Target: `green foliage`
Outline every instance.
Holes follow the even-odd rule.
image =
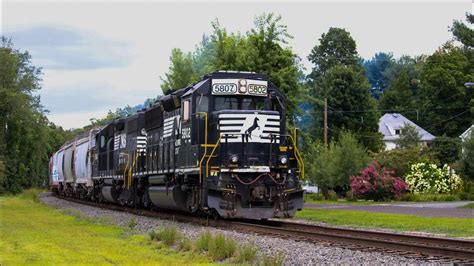
[[[432,194],[421,194],[405,193],[401,198],[402,201],[419,202],[445,202],[458,201],[463,200],[461,194],[438,194],[440,193]]]
[[[179,49],[175,48],[171,52],[169,72],[165,74],[165,78],[161,80],[164,82],[161,86],[163,93],[165,93],[170,90],[183,88],[197,81],[199,78],[196,73],[193,63],[193,59],[191,53],[185,54]]]
[[[255,17],[254,26],[251,30],[244,34],[229,32],[219,24],[217,20],[211,24],[214,30],[210,37],[205,36],[192,54],[182,55],[182,51],[176,52],[177,56],[171,58],[171,67],[165,78],[164,91],[173,84],[172,80],[180,79],[188,81],[195,80],[195,75],[199,76],[217,70],[228,70],[262,72],[268,75],[273,83],[287,94],[289,103],[287,114],[292,122],[297,111],[299,100],[302,96],[301,92],[302,87],[299,81],[302,77],[302,66],[299,59],[290,48],[284,47],[292,36],[287,33],[287,27],[281,23],[281,17],[270,13]],[[174,61],[178,61],[182,65],[187,66],[177,69]]]
[[[165,244],[167,246],[173,246],[180,237],[180,235],[177,229],[177,226],[173,224],[174,225],[165,226],[163,227],[158,231],[156,236],[158,240]]]
[[[191,240],[183,236],[183,237],[180,238],[178,242],[178,249],[181,251],[191,251],[193,248],[193,244]]]
[[[373,58],[369,60],[364,60],[363,65],[368,80],[371,85],[372,92],[372,96],[378,99],[381,93],[385,93],[385,90],[390,83],[391,80],[385,74],[386,71],[394,67],[395,63],[395,60],[392,53],[385,53],[381,52],[375,54]]]
[[[238,255],[235,260],[236,263],[251,263],[254,261],[255,261],[257,254],[257,249],[254,244],[243,244],[245,245],[241,245],[238,249]]]
[[[31,65],[31,55],[27,52],[22,52],[14,48],[10,41],[2,36],[0,48],[0,92],[0,193],[18,193],[25,188],[42,186],[47,184],[47,179],[49,155],[61,145],[65,139],[65,132],[48,121],[45,115],[45,111],[40,103],[40,97],[36,96],[41,88],[40,84],[41,78],[41,69]]]
[[[204,251],[208,251],[209,249],[210,243],[212,240],[212,234],[207,230],[199,236],[196,241],[195,244],[197,251],[203,252]]]
[[[305,162],[308,175],[312,182],[318,185],[327,199],[329,195],[329,190],[336,190],[343,193],[349,189],[349,177],[358,173],[370,162],[370,158],[364,148],[359,144],[354,136],[348,132],[342,132],[339,138],[339,142],[331,141],[329,148],[326,148],[318,142],[309,143],[305,155]]]
[[[472,28],[460,21],[454,21],[452,28],[451,26],[451,31],[452,31],[455,38],[457,40],[467,47],[474,47],[474,31]],[[469,13],[466,13],[466,18],[469,23],[472,24],[474,23],[474,15]]]
[[[445,165],[443,168],[438,168],[436,164],[422,163],[418,163],[412,165],[409,173],[405,176],[405,180],[408,185],[409,190],[415,194],[432,193],[448,193],[455,192],[460,190],[462,186],[462,182],[461,178]]]
[[[274,256],[269,256],[265,254],[263,255],[261,265],[264,266],[282,266],[284,262],[285,256],[281,253],[279,253]]]
[[[421,87],[419,91],[419,100],[418,105],[425,109],[420,114],[420,120],[418,124],[435,135],[441,135],[445,134],[450,137],[457,137],[461,134],[463,130],[471,125],[474,107],[474,88],[466,88],[464,84],[465,82],[474,80],[474,76],[472,70],[472,64],[462,49],[453,45],[452,43],[446,43],[433,54],[427,58],[421,77]]]
[[[404,126],[400,129],[400,133],[399,138],[397,141],[397,147],[401,148],[402,149],[406,149],[418,146],[420,143],[421,138],[417,131],[416,127],[409,124],[404,124]]]
[[[461,208],[474,209],[474,203],[469,203],[465,205],[458,208]]]
[[[315,80],[325,74],[330,69],[337,65],[358,66],[359,56],[356,47],[356,42],[351,36],[349,32],[342,28],[330,27],[327,33],[323,33],[319,41],[319,45],[314,46],[308,58],[310,62],[314,64],[310,77]]]
[[[138,222],[136,218],[134,217],[135,218],[131,218],[127,224],[127,226],[130,230],[134,230],[135,228],[138,224]]]
[[[471,136],[465,140],[462,144],[462,150],[460,162],[460,172],[462,176],[466,179],[470,180],[472,183],[474,180],[474,134],[471,134]]]
[[[308,58],[313,65],[312,71],[309,76],[310,94],[315,103],[311,111],[313,119],[312,129],[313,135],[322,135],[323,113],[321,109],[321,101],[326,97],[329,108],[328,117],[330,138],[337,138],[342,129],[349,130],[355,134],[360,142],[369,150],[378,151],[382,146],[381,135],[377,133],[379,115],[376,107],[376,103],[370,96],[371,87],[360,64],[355,41],[345,29],[331,27],[328,32],[322,34],[318,44],[314,46]]]
[[[233,256],[237,249],[237,245],[234,239],[230,237],[227,237],[220,233],[219,233],[215,235],[214,236],[210,242],[209,245],[208,251],[214,260],[219,261],[229,258]]]
[[[460,155],[461,147],[461,143],[459,138],[452,138],[445,136],[440,136],[435,139],[430,147],[433,152],[441,164],[449,164],[453,163],[459,159]]]
[[[410,170],[410,165],[420,162],[437,162],[435,154],[431,150],[426,147],[418,146],[405,149],[395,149],[381,152],[375,155],[375,159],[384,167],[388,169],[393,170],[395,175],[403,178]]]
[[[405,113],[404,110],[411,109],[415,108],[415,103],[414,94],[416,91],[418,85],[418,81],[410,80],[407,70],[403,69],[396,78],[392,81],[388,87],[381,96],[379,104],[379,108],[382,110],[390,110],[390,112]]]

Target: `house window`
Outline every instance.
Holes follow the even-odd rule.
[[[395,132],[396,135],[400,135],[401,130],[400,129],[396,129]]]

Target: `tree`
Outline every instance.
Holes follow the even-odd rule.
[[[446,43],[433,54],[427,58],[421,77],[421,87],[419,91],[419,99],[418,104],[423,110],[420,114],[420,118],[419,125],[437,135],[441,135],[445,134],[450,137],[455,137],[462,133],[463,129],[469,127],[472,122],[474,107],[474,88],[466,88],[464,85],[465,82],[474,80],[474,75],[470,72],[471,66],[466,56],[461,48],[455,46],[451,43]]]
[[[383,93],[390,83],[390,81],[384,73],[387,69],[392,68],[395,63],[392,53],[387,53],[379,52],[381,53],[376,53],[372,59],[364,61],[363,64],[365,70],[366,76],[368,80],[371,85],[371,94],[374,98],[378,99],[382,93]]]
[[[471,181],[472,183],[474,180],[474,159],[473,161],[474,155],[474,134],[471,134],[469,138],[464,141],[462,145],[462,151],[460,163],[460,171],[463,177]]]
[[[331,27],[326,34],[324,32],[319,40],[319,45],[314,46],[308,58],[310,62],[314,64],[311,74],[308,76],[314,81],[326,73],[328,70],[337,65],[355,65],[359,66],[359,57],[356,48],[356,42],[345,29],[339,28]]]
[[[442,165],[447,164],[451,164],[458,160],[459,158],[461,147],[461,142],[458,137],[452,138],[445,136],[441,136],[436,138],[433,142],[431,146],[432,151],[436,154],[436,156]]]
[[[290,48],[284,47],[292,37],[287,31],[287,26],[281,23],[281,16],[272,13],[266,14],[259,16],[254,19],[254,27],[244,35],[231,33],[228,33],[226,29],[221,27],[217,21],[213,22],[214,32],[211,36],[212,41],[215,51],[213,59],[211,62],[211,69],[234,70],[260,72],[267,74],[270,80],[279,88],[285,92],[288,97],[288,106],[287,115],[292,125],[298,110],[298,103],[302,96],[302,88],[299,82],[303,79],[302,68],[299,58],[294,54]]]
[[[460,42],[465,46],[470,48],[474,47],[474,30],[460,21],[454,21],[451,30],[455,39]],[[466,13],[466,19],[470,24],[474,24],[474,14]]]
[[[417,83],[413,83],[409,78],[407,71],[404,68],[398,76],[389,86],[384,92],[381,97],[379,103],[379,108],[382,113],[393,112],[400,113],[404,115],[409,115],[413,113],[410,111],[405,111],[405,110],[414,108],[414,101],[415,101],[412,87],[417,85]]]
[[[161,86],[163,93],[165,93],[170,90],[184,88],[195,82],[199,79],[194,68],[191,53],[185,54],[179,49],[176,48],[172,50],[170,59],[171,63],[168,73],[165,74],[165,78],[161,80],[164,82]]]
[[[417,130],[416,127],[409,124],[404,124],[404,126],[400,129],[400,133],[399,138],[397,142],[397,147],[403,149],[405,149],[415,147],[419,145],[421,140]]]
[[[45,111],[40,103],[40,97],[36,95],[41,88],[40,84],[41,69],[32,65],[30,54],[13,48],[12,42],[2,36],[0,50],[0,98],[0,157],[2,168],[0,178],[0,193],[18,193],[24,188],[44,185],[47,179],[49,156],[60,144],[61,139],[55,138],[58,131],[54,125],[50,123],[44,115]]]
[[[343,195],[349,188],[349,177],[356,174],[370,162],[370,158],[364,148],[358,143],[356,138],[351,133],[343,131],[339,137],[339,142],[331,141],[329,147],[325,147],[318,141],[308,143],[308,147],[305,154],[305,162],[307,166],[307,172],[311,179],[322,191],[327,199],[329,190],[334,190]]]
[[[328,116],[330,136],[337,138],[339,132],[344,129],[355,133],[360,141],[370,150],[375,151],[379,150],[381,146],[381,138],[378,132],[378,122],[379,114],[376,108],[375,100],[371,98],[369,93],[370,87],[363,73],[357,67],[341,65],[337,65],[328,70],[319,81],[315,91],[315,97],[319,99],[327,98],[329,109]],[[313,115],[321,117],[322,113],[320,109],[315,109]],[[323,128],[319,125],[313,125],[317,128]],[[318,121],[322,121],[319,117]]]

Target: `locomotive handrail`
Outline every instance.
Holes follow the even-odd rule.
[[[297,146],[296,139],[296,127],[294,130],[294,137],[290,135],[285,135],[279,134],[280,137],[286,137],[290,139],[293,145],[295,158],[296,158],[298,167],[300,171],[301,175],[301,179],[304,179],[304,163],[301,155]],[[223,135],[221,133],[216,143],[212,145],[209,146],[213,147],[213,149],[206,162],[206,169],[205,173],[207,177],[209,174],[209,163],[215,151],[220,144]],[[205,153],[201,159],[200,166],[200,183],[202,180],[202,176],[201,170],[202,166],[202,162],[207,155],[207,149],[208,145],[207,142],[207,138],[206,140],[205,149]],[[227,136],[239,135],[241,134],[224,134]],[[278,135],[276,134],[271,134],[274,135]]]
[[[294,131],[294,137],[290,135],[288,135],[292,141],[294,147],[295,157],[297,161],[299,166],[301,174],[301,179],[304,179],[304,163],[298,148],[297,146],[296,137],[297,128],[295,128]]]
[[[215,151],[219,145],[222,138],[222,137],[221,133],[211,153],[208,157],[208,158],[206,162],[206,176],[208,176],[209,170],[209,163]],[[204,156],[203,157],[204,159]]]
[[[208,142],[208,116],[206,112],[199,112],[199,114],[203,114],[204,115],[205,125],[205,140],[204,153],[199,163],[199,184],[202,184],[202,164],[207,154]],[[206,176],[207,174],[207,168],[206,170]]]

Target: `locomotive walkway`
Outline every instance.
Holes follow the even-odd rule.
[[[474,201],[462,201],[460,202],[437,202],[415,203],[387,203],[366,205],[348,204],[327,204],[305,203],[304,208],[335,210],[349,210],[364,211],[385,213],[398,214],[405,214],[429,217],[465,218],[474,218],[474,209],[464,208],[458,208]]]

